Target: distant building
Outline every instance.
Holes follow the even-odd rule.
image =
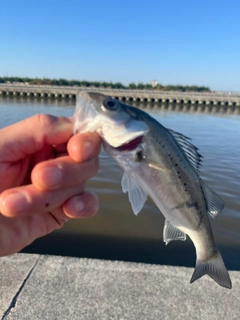
[[[157,86],[158,85],[158,81],[156,80],[154,80],[150,82],[150,84],[153,88]]]

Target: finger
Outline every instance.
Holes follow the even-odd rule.
[[[61,143],[63,144],[55,145],[52,146],[55,152],[56,153],[60,154],[65,153],[67,154],[67,143]]]
[[[18,217],[10,219],[1,215],[0,216],[0,256],[5,256],[19,251],[26,246],[33,242],[34,240],[62,227],[65,222],[69,220],[69,219],[64,213],[61,207],[59,207],[49,212],[42,212],[40,213],[22,217]]]
[[[9,217],[16,217],[25,216],[38,213],[51,211],[60,206],[68,199],[75,195],[80,194],[84,191],[84,183],[83,183],[76,186],[68,188],[51,191],[40,191],[32,185],[29,185],[16,188],[9,189],[1,193],[0,198],[0,211],[4,216]]]
[[[32,117],[26,119],[10,126],[1,129],[1,133],[0,142],[3,141],[4,152],[1,152],[1,142],[0,145],[0,157],[2,161],[8,161],[8,162],[12,160],[17,161],[28,155],[32,154],[43,148],[46,144],[55,145],[66,143],[71,136],[72,135],[73,125],[70,119],[62,117],[57,117],[49,115],[43,114],[39,114]]]
[[[53,231],[61,228],[64,224],[66,222],[70,219],[66,216],[62,208],[62,206],[59,207],[54,209],[41,214],[44,215],[44,219],[42,222],[44,226],[46,227],[42,228],[42,235],[38,235],[41,236],[43,236]]]
[[[98,198],[96,194],[91,192],[84,192],[83,194],[72,197],[65,202],[63,206],[63,210],[66,216],[70,218],[88,218],[92,217],[96,214],[99,209],[99,203]]]
[[[100,144],[100,140],[101,142],[99,135],[95,132],[91,133],[77,134],[71,137],[69,141],[67,146],[68,152],[70,156],[73,160],[77,162],[81,162],[96,156],[99,154],[101,145]]]
[[[99,161],[97,157],[86,161],[80,164],[74,161],[68,156],[64,156],[58,158],[42,162],[36,165],[32,171],[31,176],[32,182],[34,186],[40,190],[53,190],[71,187],[89,179],[97,173],[99,165]]]

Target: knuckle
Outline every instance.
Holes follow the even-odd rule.
[[[52,115],[46,114],[38,114],[33,117],[35,117],[37,122],[41,124],[43,127],[47,127],[52,126],[56,121],[57,119],[58,118]]]

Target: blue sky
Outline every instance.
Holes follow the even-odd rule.
[[[240,0],[203,0],[199,1],[191,0],[123,0],[119,1],[111,0],[0,0],[0,76],[18,76],[41,77],[120,82],[124,84],[142,82],[147,83],[155,79],[161,84],[206,85],[215,90],[240,91]]]

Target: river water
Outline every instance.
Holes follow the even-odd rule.
[[[100,170],[96,177],[89,181],[87,187],[98,193],[100,200],[100,209],[98,215],[92,219],[82,220],[71,220],[60,230],[54,232],[50,235],[37,240],[23,251],[26,252],[34,252],[96,258],[113,259],[141,262],[189,266],[195,266],[195,255],[194,246],[188,238],[185,242],[175,241],[165,246],[162,239],[164,219],[150,198],[137,217],[133,214],[126,194],[122,193],[120,185],[122,170],[102,151],[100,157]],[[225,208],[218,218],[211,221],[216,242],[223,256],[226,266],[230,269],[240,270],[240,116],[227,114],[215,114],[160,111],[158,106],[147,106],[143,108],[166,127],[179,132],[191,138],[194,145],[198,147],[200,152],[204,158],[201,173],[203,180],[216,192],[225,200]],[[17,99],[8,99],[0,98],[0,127],[8,125],[37,113],[49,113],[54,115],[71,116],[74,111],[74,103],[63,101],[44,101]]]

